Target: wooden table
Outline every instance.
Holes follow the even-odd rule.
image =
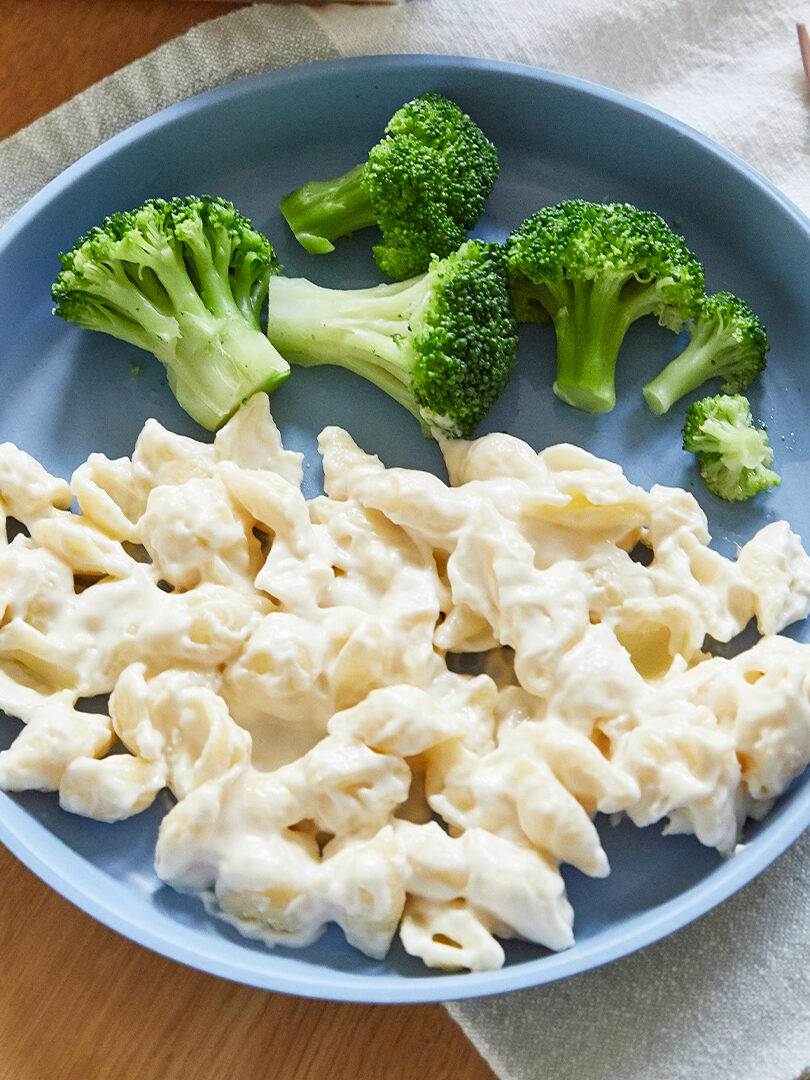
[[[48,888],[0,846],[0,1080],[324,1080],[491,1080],[493,1075],[440,1005],[373,1006],[316,1002],[243,987],[191,970],[150,952],[97,923]],[[198,23],[233,9],[233,4],[176,0],[0,0],[0,138],[7,136],[106,75]]]

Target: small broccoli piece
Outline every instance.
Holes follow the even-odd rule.
[[[265,337],[260,324],[260,313],[271,277],[281,271],[271,244],[228,202],[206,196],[167,200],[153,199],[133,211],[114,214],[77,241],[72,250],[59,256],[63,267],[52,288],[55,314],[82,327],[105,332],[153,353],[167,369],[169,385],[183,409],[204,428],[217,429],[253,392],[272,390],[289,376],[289,366]]]
[[[513,232],[508,241],[508,272],[519,321],[553,321],[557,340],[557,369],[554,391],[564,402],[590,413],[605,413],[615,406],[614,376],[618,354],[625,334],[633,322],[645,315],[656,315],[661,324],[677,331],[695,313],[699,299],[705,294],[703,266],[659,215],[625,204],[597,204],[581,200],[567,200],[538,211]]]
[[[765,367],[769,345],[763,324],[746,303],[729,292],[721,292],[705,297],[700,301],[696,315],[688,327],[691,339],[685,350],[669,363],[658,376],[642,389],[650,410],[657,415],[665,413],[679,399],[713,377],[723,378],[722,391],[729,394],[741,393]]]
[[[770,469],[773,459],[773,453],[765,428],[754,426],[749,402],[744,395],[719,395],[702,399],[692,404],[687,411],[683,432],[683,448],[698,455],[701,475],[708,489],[719,497],[729,501],[743,501],[768,487],[778,486],[781,482],[780,476]]]
[[[341,366],[363,377],[394,398],[420,420],[426,435],[449,438],[468,437],[496,400],[509,377],[516,356],[518,335],[506,281],[504,246],[470,240],[449,257],[433,260],[427,272],[407,281],[349,290],[322,288],[305,279],[273,278],[268,295],[268,336],[288,362],[308,366],[327,364]]]
[[[383,139],[369,151],[368,159],[339,178],[307,183],[281,200],[281,210],[297,239],[308,252],[319,254],[334,250],[334,240],[376,223],[382,231],[382,241],[372,249],[380,271],[400,280],[425,272],[433,256],[444,257],[456,251],[477,221],[498,175],[497,151],[470,117],[455,103],[436,93],[427,93],[402,106],[388,122]]]

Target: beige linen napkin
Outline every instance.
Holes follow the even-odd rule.
[[[810,213],[810,106],[796,39],[795,19],[810,21],[810,6],[779,0],[463,0],[410,0],[393,6],[363,7],[339,3],[317,8],[255,5],[207,22],[106,79],[0,144],[0,222],[80,155],[124,127],[193,93],[271,68],[346,55],[423,52],[475,55],[522,62],[586,78],[625,92],[679,117],[744,157]],[[557,983],[505,996],[450,1004],[448,1009],[503,1080],[797,1080],[810,1062],[810,836],[806,834],[766,872],[726,903],[668,939],[607,966]]]

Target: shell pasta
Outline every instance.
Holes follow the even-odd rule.
[[[730,856],[747,817],[759,818],[810,761],[810,647],[779,633],[810,612],[810,560],[785,522],[767,524],[730,560],[712,549],[705,516],[692,496],[677,488],[634,486],[616,465],[569,444],[540,451],[503,433],[443,444],[450,482],[413,470],[387,468],[336,427],[320,434],[326,493],[308,501],[302,496],[302,456],[284,449],[265,394],[257,394],[207,444],[176,435],[148,420],[129,459],[91,455],[66,483],[8,442],[0,451],[0,707],[23,725],[0,759],[0,788],[55,791],[64,810],[111,823],[140,813],[165,789],[172,795],[156,841],[155,870],[174,889],[199,895],[207,910],[268,945],[309,945],[333,922],[364,954],[382,959],[397,933],[407,950],[437,969],[485,970],[504,963],[502,939],[520,938],[555,951],[572,945],[574,918],[559,867],[567,863],[598,879],[611,871],[594,822],[597,814],[622,814],[641,827],[658,821]],[[730,642],[755,621],[758,643],[729,657],[708,644]]]

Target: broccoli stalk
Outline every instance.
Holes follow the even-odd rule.
[[[367,164],[359,164],[342,176],[321,181],[310,181],[281,200],[280,206],[282,213],[292,228],[299,243],[311,254],[323,254],[335,250],[333,241],[361,229],[377,224],[377,215],[372,205],[366,180]]]
[[[508,380],[517,352],[517,328],[506,283],[503,246],[471,240],[445,259],[435,259],[425,273],[407,281],[361,289],[337,290],[320,287],[305,279],[273,278],[268,292],[268,336],[289,363],[306,366],[329,364],[345,368],[375,384],[419,419],[426,435],[449,438],[468,437],[496,400]]]
[[[769,349],[764,325],[745,302],[729,292],[720,292],[702,299],[694,319],[688,327],[691,339],[685,350],[669,363],[658,376],[643,388],[644,397],[652,412],[657,415],[665,413],[679,399],[713,377],[723,377],[722,392],[730,394],[741,393],[766,365],[765,355]]]
[[[697,401],[688,408],[683,429],[683,448],[698,455],[701,475],[708,489],[717,496],[729,501],[743,501],[768,487],[778,486],[781,482],[779,475],[770,469],[773,459],[773,452],[765,428],[754,426],[749,402],[745,396],[720,394]]]
[[[281,272],[271,245],[228,201],[195,196],[169,201],[155,199],[130,212],[114,214],[79,240],[70,252],[60,255],[63,267],[52,288],[56,314],[83,327],[103,331],[154,354],[167,370],[169,385],[182,408],[202,426],[214,431],[251,395],[260,390],[271,391],[289,376],[289,366],[261,331],[260,314],[271,276]]]
[[[498,173],[497,151],[477,126],[455,103],[435,93],[427,93],[401,107],[388,122],[383,139],[369,151],[368,160],[335,179],[309,182],[281,199],[281,210],[297,239],[307,251],[318,254],[332,251],[336,239],[376,223],[382,231],[382,240],[372,251],[382,272],[401,280],[425,271],[434,255],[443,257],[455,252],[478,219]]]
[[[630,326],[644,315],[656,315],[661,324],[677,331],[694,313],[704,290],[703,266],[659,215],[624,204],[595,204],[580,200],[567,200],[538,212],[524,222],[508,239],[509,278],[518,320],[539,322],[550,318],[554,324],[557,341],[556,395],[572,406],[594,414],[610,411],[615,405],[615,371],[620,347]]]

